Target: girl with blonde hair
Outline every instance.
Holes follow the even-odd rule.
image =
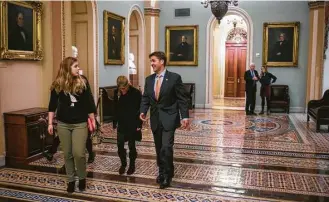
[[[139,118],[139,112],[141,101],[141,92],[137,89],[133,87],[125,76],[119,76],[117,79],[117,88],[114,93],[115,114],[113,124],[113,128],[117,128],[117,138],[118,154],[120,158],[121,162],[121,166],[119,169],[119,173],[120,175],[124,173],[127,165],[126,149],[124,148],[125,142],[129,141],[128,142],[130,163],[127,172],[128,176],[135,172],[135,161],[137,157],[137,153],[135,143],[135,141],[141,141],[142,137],[141,130],[142,126],[142,122]]]
[[[73,57],[67,57],[61,62],[56,79],[51,86],[51,93],[49,105],[49,115],[48,130],[49,134],[53,134],[53,120],[55,112],[58,123],[57,126],[57,131],[61,144],[64,155],[66,173],[68,177],[68,183],[67,192],[72,193],[75,189],[75,180],[74,176],[75,172],[75,166],[77,169],[77,175],[79,179],[79,190],[82,191],[86,189],[86,164],[85,151],[88,132],[87,125],[88,119],[90,119],[92,128],[96,128],[95,115],[96,109],[90,87],[86,78],[80,75],[79,74],[79,67],[78,60]]]

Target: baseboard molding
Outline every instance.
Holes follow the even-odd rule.
[[[305,107],[291,107],[290,110],[290,112],[297,113],[305,113]]]
[[[2,155],[0,157],[0,167],[3,166],[5,166],[5,157],[6,156]]]
[[[203,104],[195,104],[195,108],[205,108],[205,105]]]
[[[211,109],[212,107],[212,105],[208,103],[209,104],[205,104],[204,107],[205,108],[207,109]]]
[[[305,108],[303,107],[290,107],[290,113],[305,113]],[[259,105],[255,107],[255,111],[258,112],[256,111],[261,111],[261,106]],[[266,110],[266,107],[265,108]]]
[[[290,107],[290,112],[293,113],[305,113],[306,108],[302,107]],[[200,108],[211,109],[214,107],[210,104],[195,104],[195,108]],[[255,107],[255,111],[258,112],[256,111],[261,111],[261,106],[259,105]],[[220,108],[224,108],[226,107],[217,107]],[[228,109],[230,108],[228,107],[226,108]],[[234,108],[233,106],[232,109]]]
[[[222,97],[219,95],[215,95],[214,94],[213,99],[220,99]]]
[[[306,109],[305,107],[290,107],[290,112],[293,113],[305,113]],[[206,104],[195,104],[195,108],[207,109],[211,109],[215,107],[211,106],[213,105],[208,103]],[[260,105],[256,105],[255,109],[256,113],[257,111],[261,111],[261,107]],[[229,109],[229,107],[216,107],[218,108]],[[237,107],[232,107],[232,109],[234,109]]]
[[[243,107],[233,107],[219,106],[213,106],[212,109],[228,110],[232,110],[243,111],[246,109]]]

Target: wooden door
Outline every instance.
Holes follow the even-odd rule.
[[[238,56],[237,61],[238,59],[237,68],[237,82],[236,97],[245,97],[245,85],[244,74],[246,70],[246,59],[247,51],[246,44],[243,44],[246,46],[238,47],[237,48]]]
[[[225,97],[244,97],[245,95],[244,90],[245,92],[245,87],[244,74],[246,70],[246,55],[247,51],[246,47],[246,43],[226,43],[226,51],[225,74]]]

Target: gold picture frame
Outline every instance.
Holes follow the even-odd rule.
[[[277,22],[275,23],[264,23],[263,28],[263,65],[271,67],[294,67],[298,66],[299,36],[300,22]]]
[[[125,60],[125,17],[123,17],[105,10],[104,11],[104,64],[107,65],[120,65],[124,64]]]
[[[165,34],[165,49],[167,60],[168,60],[167,65],[170,66],[198,66],[198,25],[189,25],[185,26],[166,26]]]
[[[42,38],[42,13],[43,9],[42,7],[42,3],[38,1],[2,1],[0,4],[0,27],[1,31],[0,48],[0,59],[7,60],[35,60],[39,61],[43,59]]]

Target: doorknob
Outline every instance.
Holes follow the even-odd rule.
[[[237,82],[240,83],[240,79],[238,77]]]

